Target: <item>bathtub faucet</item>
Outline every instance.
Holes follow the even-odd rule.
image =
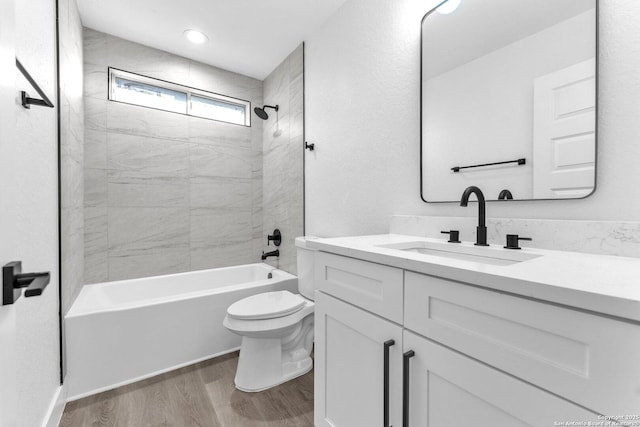
[[[269,257],[279,257],[279,251],[277,248],[276,250],[269,252],[265,253],[263,250],[261,258],[263,260],[265,260]]]

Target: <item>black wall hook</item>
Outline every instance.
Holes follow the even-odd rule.
[[[50,282],[50,272],[28,273],[22,273],[22,265],[21,261],[13,261],[2,267],[2,305],[9,305],[14,303],[20,297],[22,293],[21,289],[26,287],[25,297],[29,297],[41,295],[43,291]]]
[[[309,143],[305,141],[305,149],[308,149],[310,151],[314,151],[315,144],[313,143],[309,144]]]

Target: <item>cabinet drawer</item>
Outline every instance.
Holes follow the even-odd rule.
[[[403,317],[403,270],[368,262],[318,251],[315,262],[315,275],[317,289],[395,322],[401,325]]]
[[[640,404],[640,326],[612,319],[479,288],[456,282],[410,272],[405,272],[405,327],[575,402],[604,414],[623,414],[636,413]]]
[[[409,332],[404,332],[404,351],[413,350],[416,354],[409,361],[410,374],[409,393],[409,427],[456,427],[460,426],[505,427],[547,427],[570,421],[581,423],[593,422],[598,423],[598,414],[590,411],[485,365]]]

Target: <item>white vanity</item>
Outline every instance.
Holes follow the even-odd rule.
[[[321,239],[309,242],[316,252],[315,425],[340,427],[375,426],[413,427],[474,426],[483,427],[552,426],[605,421],[603,415],[617,417],[622,425],[640,425],[640,259],[532,249],[509,250],[497,245],[484,248],[467,243],[455,244],[437,239],[390,234],[386,235]]]

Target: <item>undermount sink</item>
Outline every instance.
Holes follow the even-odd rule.
[[[515,250],[508,250],[496,247],[483,247],[461,244],[443,242],[421,241],[410,241],[400,243],[380,245],[378,247],[397,250],[405,252],[415,253],[446,258],[500,266],[507,266],[537,258],[541,255],[522,252]]]

